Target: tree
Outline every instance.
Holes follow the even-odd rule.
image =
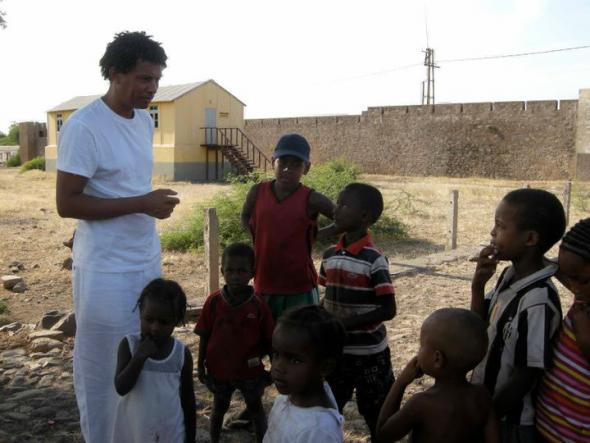
[[[5,136],[0,138],[0,145],[18,145],[19,143],[19,124],[15,122],[12,122],[9,128],[8,135]]]
[[[5,29],[7,25],[6,19],[5,18],[6,12],[2,10],[0,10],[0,28]],[[0,0],[1,3],[2,0]]]

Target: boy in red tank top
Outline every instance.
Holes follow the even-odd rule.
[[[325,196],[301,184],[300,180],[309,170],[311,165],[309,159],[310,146],[305,138],[298,134],[288,134],[280,137],[273,154],[274,180],[260,183],[253,186],[247,195],[241,214],[241,223],[252,235],[256,261],[254,283],[255,291],[265,296],[275,320],[285,311],[295,306],[318,303],[317,274],[311,256],[312,245],[316,239],[318,214],[333,219],[334,204]]]

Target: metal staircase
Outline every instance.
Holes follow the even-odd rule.
[[[239,175],[248,175],[256,169],[266,172],[272,168],[272,162],[247,136],[240,128],[226,128],[210,127],[208,128],[203,128],[205,133],[205,142],[201,146],[207,148],[207,159],[209,156],[209,151],[215,151],[215,159],[216,165],[219,163],[218,153],[221,152],[222,157],[221,162],[222,174],[223,176],[224,158],[229,162],[234,172]],[[219,178],[217,172],[219,168],[215,167],[215,179]]]

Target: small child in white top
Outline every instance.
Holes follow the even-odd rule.
[[[174,281],[158,278],[149,283],[142,292],[138,301],[141,323],[141,334],[129,335],[123,338],[119,347],[115,381],[116,392],[121,396],[117,405],[114,431],[111,439],[112,443],[166,442],[171,443],[195,442],[196,429],[196,410],[192,376],[193,362],[190,351],[179,341],[172,337],[174,327],[184,320],[186,309],[186,297],[181,287]]]
[[[271,374],[276,387],[280,394],[275,400],[268,421],[268,428],[263,441],[267,443],[343,443],[343,420],[329,386],[324,379],[333,369],[341,356],[345,337],[345,331],[343,325],[322,307],[315,305],[298,307],[280,316],[272,338],[272,363]]]

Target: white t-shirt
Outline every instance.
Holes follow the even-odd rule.
[[[65,123],[61,131],[58,147],[57,170],[89,178],[83,193],[102,198],[115,198],[139,196],[150,192],[153,162],[152,145],[153,123],[148,113],[144,110],[135,109],[133,118],[127,119],[113,112],[100,98],[74,113]],[[156,232],[154,217],[137,213],[104,220],[79,220],[74,241],[73,253],[74,265],[86,269],[105,272],[126,272],[138,270],[160,259],[160,243]]]
[[[315,407],[303,408],[294,405],[286,395],[278,395],[275,400],[269,416],[268,428],[263,440],[264,443],[343,443],[343,428],[344,418],[338,411],[337,405],[329,385],[324,382],[324,388],[334,408]]]

